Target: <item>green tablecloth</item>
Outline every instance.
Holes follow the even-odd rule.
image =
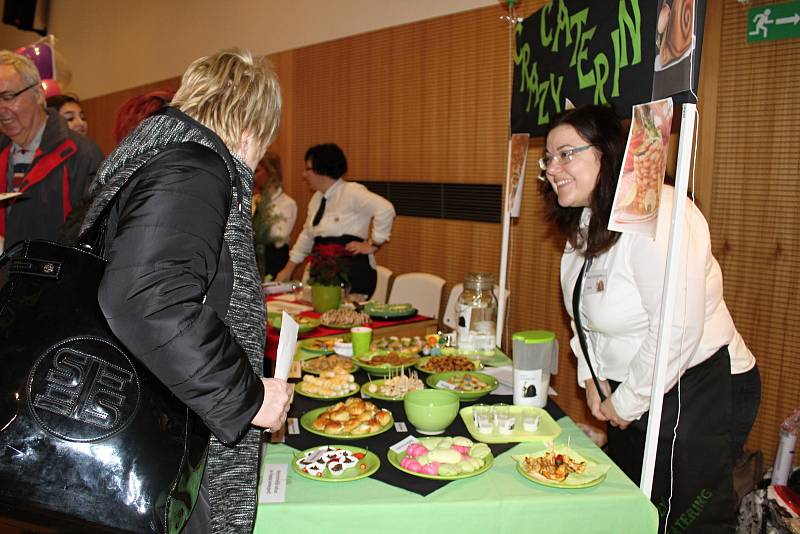
[[[613,463],[605,481],[595,487],[575,490],[549,488],[531,482],[518,473],[512,455],[521,454],[540,448],[541,444],[523,443],[500,455],[491,469],[482,475],[453,482],[425,497],[368,478],[352,482],[328,483],[307,480],[294,473],[290,466],[284,503],[259,505],[255,532],[264,534],[277,532],[312,533],[388,533],[428,532],[470,534],[538,532],[549,533],[656,533],[658,525],[657,510],[634,484]],[[612,463],[580,430],[570,418],[564,417],[558,421],[564,431],[556,442],[565,444],[569,438],[573,448],[599,462]],[[268,444],[263,463],[290,464],[293,449],[285,445]]]

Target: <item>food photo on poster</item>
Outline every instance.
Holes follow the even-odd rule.
[[[676,103],[695,102],[700,66],[700,51],[702,47],[702,29],[704,21],[705,0],[660,0],[655,32],[655,53],[652,100],[656,100],[673,95],[683,95],[676,99]]]
[[[668,145],[673,113],[672,99],[668,98],[658,101],[634,106],[632,119],[627,141],[625,153],[609,222],[609,230],[627,231],[655,236],[658,221],[657,217],[666,166]]]

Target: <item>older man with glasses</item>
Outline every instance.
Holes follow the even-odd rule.
[[[65,121],[55,110],[45,110],[45,98],[38,70],[28,58],[5,50],[0,52],[0,169],[5,170],[5,177],[0,179],[0,193],[21,193],[0,201],[0,233],[3,237],[6,248],[18,241],[29,239],[44,239],[56,241],[75,236],[64,233],[65,224],[71,213],[75,218],[79,212],[73,210],[87,199],[89,186],[103,158],[100,148],[87,138],[70,130]]]

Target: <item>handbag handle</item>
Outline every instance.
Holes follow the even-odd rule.
[[[605,401],[606,397],[600,387],[599,381],[595,373],[588,355],[588,345],[580,316],[580,303],[584,277],[585,273],[591,266],[593,258],[586,258],[576,282],[573,293],[573,320],[574,320],[584,358],[591,374],[591,376],[601,400]]]

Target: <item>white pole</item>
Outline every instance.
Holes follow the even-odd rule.
[[[506,289],[510,226],[510,220],[511,206],[514,200],[511,196],[511,174],[512,144],[509,140],[504,200],[503,209],[503,218],[499,280],[498,305],[498,314],[496,326],[496,346],[500,347],[502,344],[502,336],[504,329],[504,325],[506,301],[505,295]]]
[[[651,496],[660,425],[671,334],[676,288],[676,277],[684,226],[684,218],[695,128],[696,105],[685,103],[682,107],[682,121],[680,134],[670,236],[662,298],[660,320],[653,374],[650,406],[641,478],[640,488],[647,497]]]

